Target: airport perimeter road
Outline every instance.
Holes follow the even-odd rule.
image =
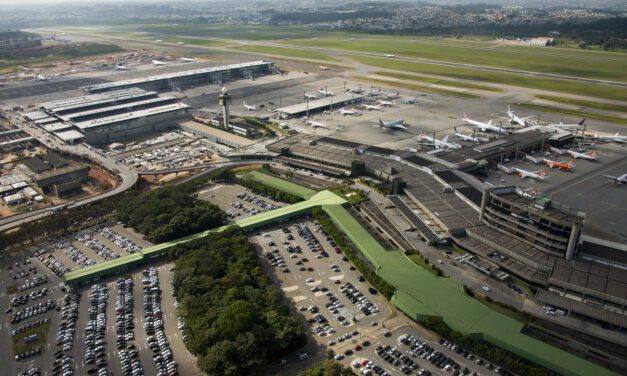
[[[73,145],[69,145],[54,137],[42,129],[27,123],[17,116],[14,116],[9,118],[13,124],[17,124],[26,132],[37,139],[41,143],[52,149],[63,151],[88,158],[110,170],[117,171],[121,179],[120,184],[115,188],[99,195],[90,197],[71,203],[67,208],[75,208],[114,196],[134,186],[138,179],[138,173],[118,163],[114,160],[83,144]],[[31,221],[45,217],[51,214],[50,208],[46,208],[26,213],[19,214],[6,218],[0,219],[0,231],[7,230]]]

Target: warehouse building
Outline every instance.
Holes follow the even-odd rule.
[[[255,77],[270,74],[274,72],[274,63],[270,61],[254,61],[251,62],[221,66],[171,73],[141,78],[98,84],[84,87],[84,90],[90,93],[99,93],[109,91],[135,87],[147,90],[173,90],[177,88],[191,87],[206,84],[222,83],[231,80],[246,78],[251,79]]]

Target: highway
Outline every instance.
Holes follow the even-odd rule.
[[[135,185],[139,176],[136,172],[91,148],[83,144],[73,145],[69,145],[36,126],[29,124],[15,114],[7,114],[10,120],[14,124],[18,124],[20,128],[34,137],[41,143],[52,149],[70,153],[87,158],[108,169],[114,171],[118,170],[118,175],[121,180],[119,185],[112,190],[103,193],[99,195],[90,197],[70,203],[67,207],[71,209],[112,197],[127,190]],[[17,227],[25,223],[45,217],[53,213],[50,211],[56,207],[52,207],[19,214],[9,217],[0,219],[0,232]],[[62,207],[66,205],[59,205],[58,207]]]

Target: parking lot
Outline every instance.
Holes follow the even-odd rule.
[[[14,339],[20,354],[5,350],[0,356],[5,368],[3,374],[13,375],[38,369],[41,375],[177,375],[199,375],[195,360],[186,349],[181,332],[184,323],[176,317],[176,303],[170,282],[173,265],[164,262],[131,274],[105,279],[94,285],[81,287],[69,292],[60,280],[65,271],[108,260],[132,253],[151,245],[133,232],[119,224],[105,223],[1,258],[2,266],[0,303],[5,311],[0,326],[1,347],[10,350]]]
[[[229,185],[217,185],[201,190],[198,194],[199,199],[206,200],[218,206],[225,211],[228,217],[229,221],[232,221],[284,206],[285,204],[277,202],[268,197],[254,193],[250,190],[239,185]]]

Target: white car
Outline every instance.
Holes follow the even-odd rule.
[[[482,286],[482,289],[487,292],[491,291],[489,290],[491,289],[487,286]]]

